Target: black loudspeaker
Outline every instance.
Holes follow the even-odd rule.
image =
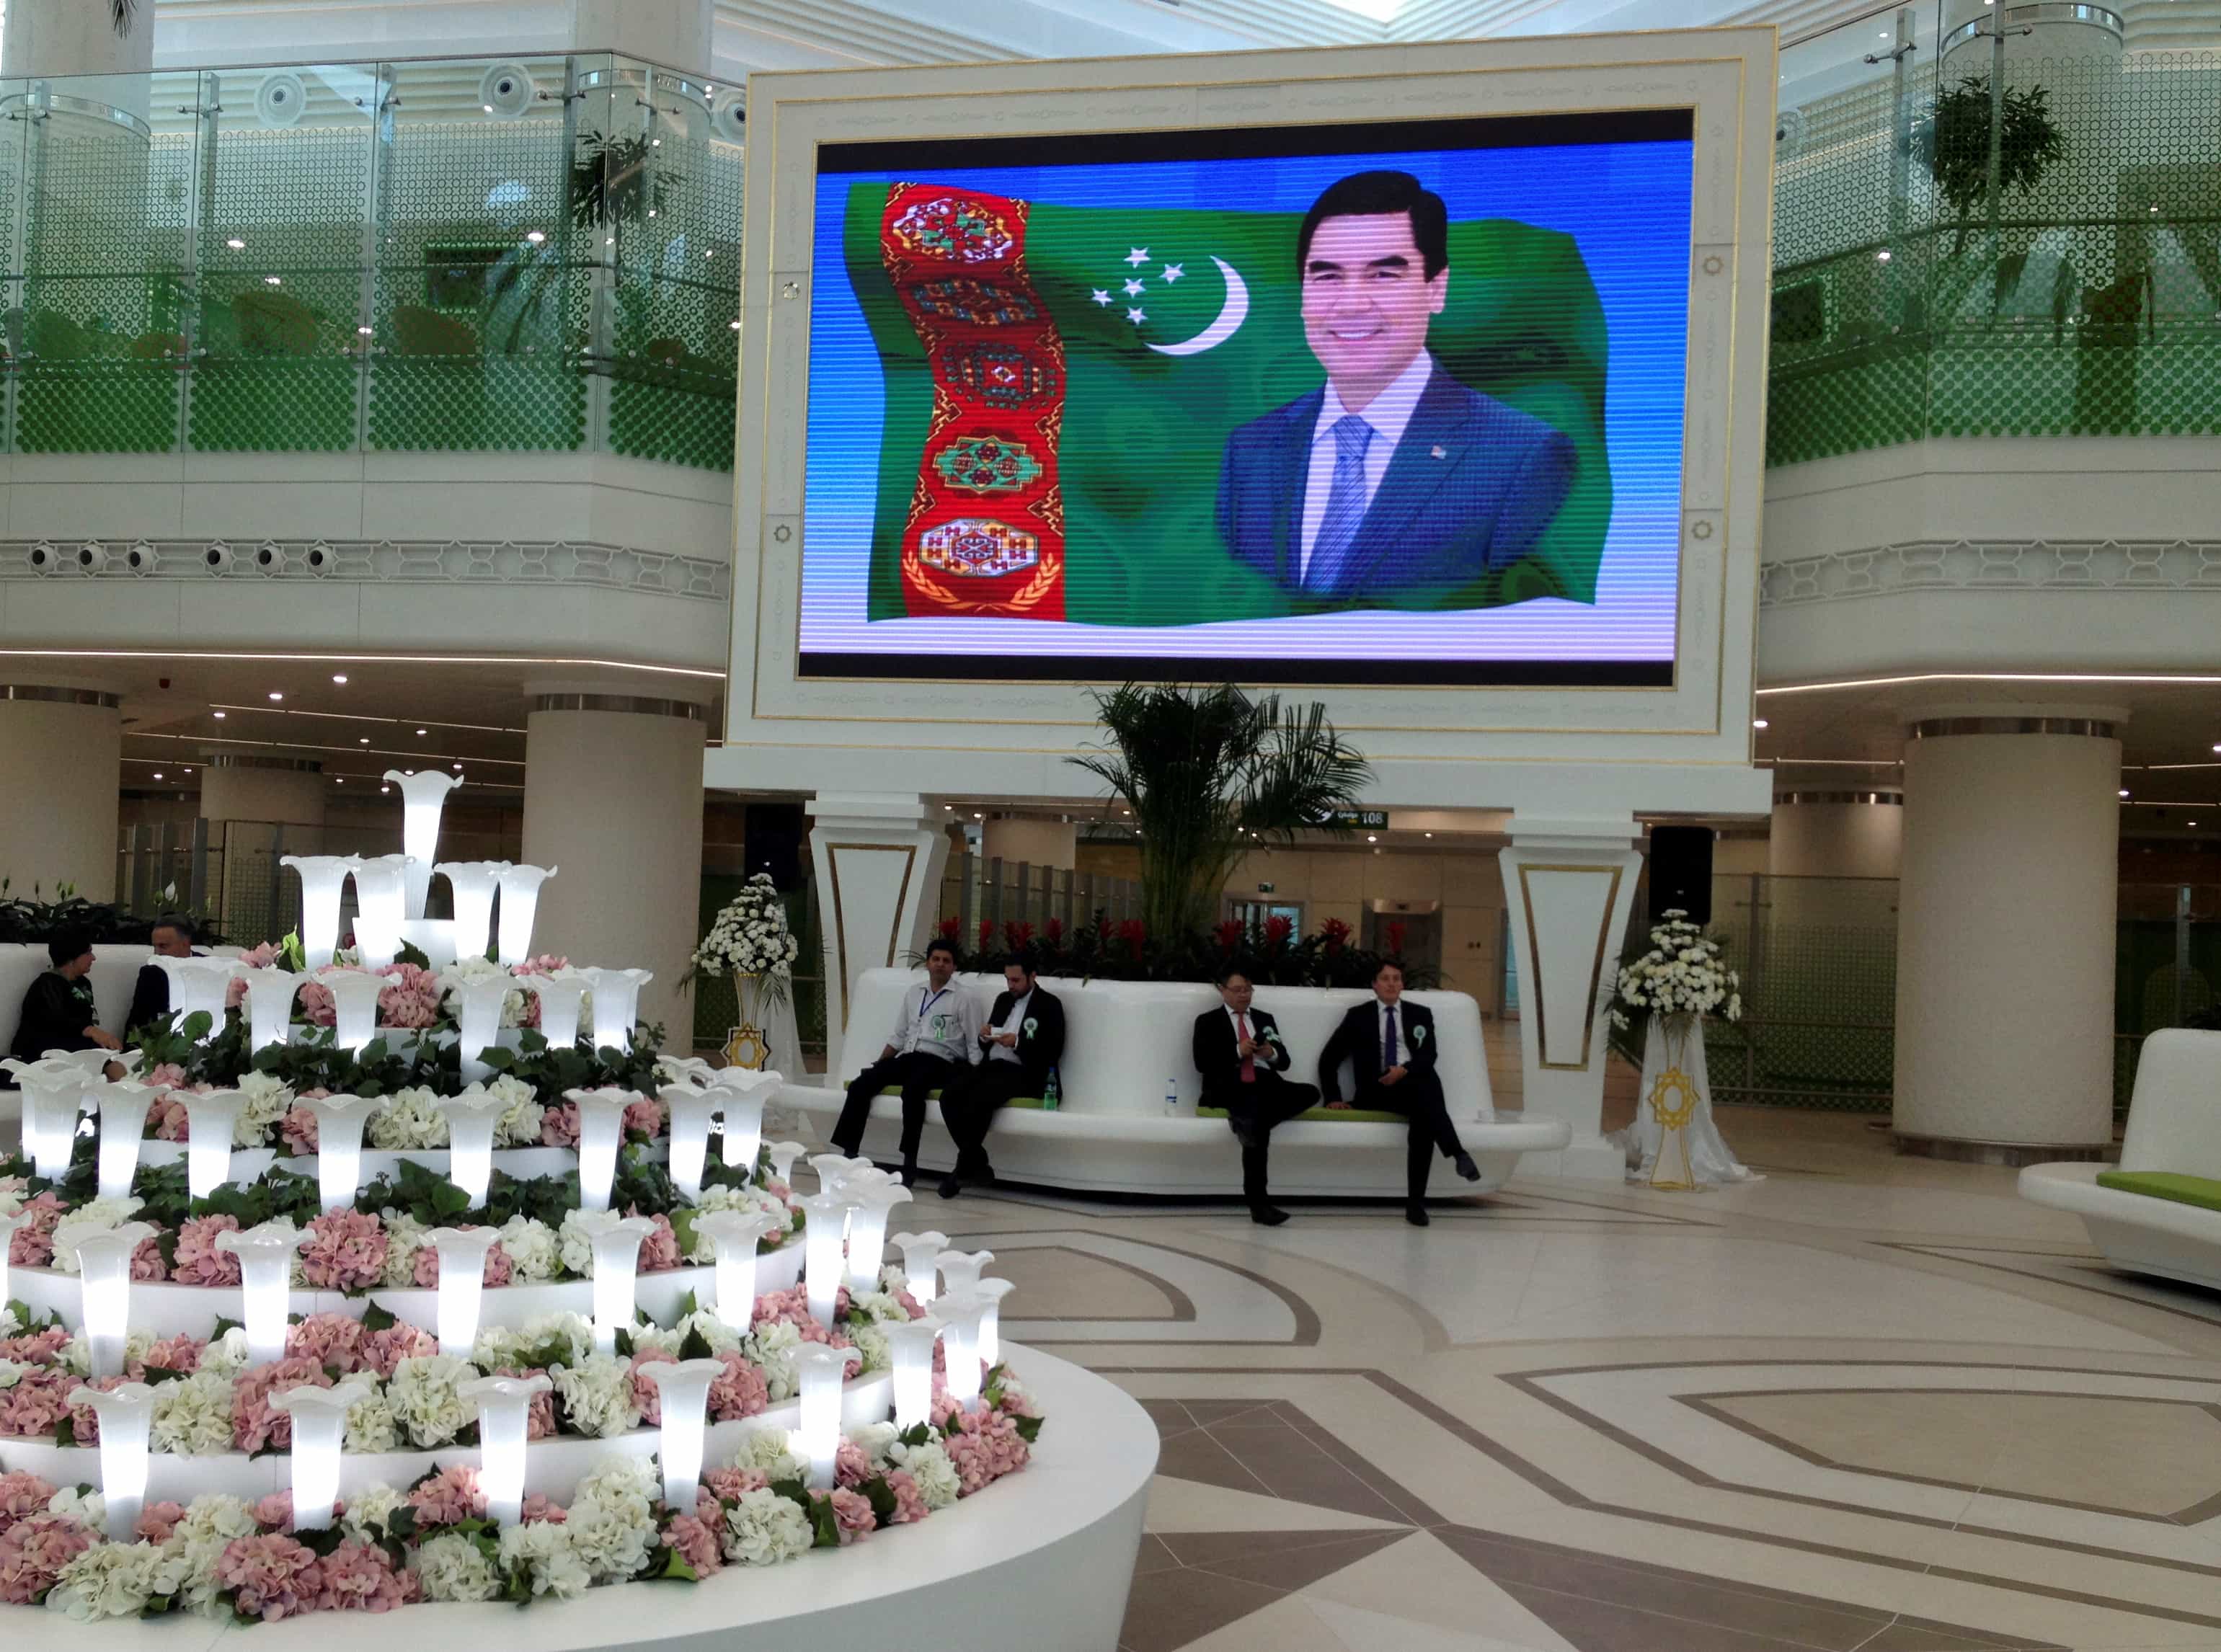
[[[1649,832],[1649,911],[1654,923],[1668,910],[1679,910],[1700,926],[1711,920],[1713,834],[1712,829],[1692,826],[1654,826]]]
[[[808,829],[804,806],[799,804],[750,803],[747,807],[745,820],[746,873],[768,872],[780,891],[791,890],[800,885],[800,848]]]

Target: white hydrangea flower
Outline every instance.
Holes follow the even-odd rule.
[[[910,1474],[917,1486],[922,1499],[929,1511],[943,1510],[955,1503],[961,1495],[961,1478],[942,1445],[936,1440],[913,1446],[898,1442],[890,1448],[889,1459],[894,1466]]]
[[[449,1146],[447,1119],[437,1105],[437,1098],[430,1087],[408,1086],[389,1096],[385,1107],[369,1117],[366,1133],[369,1145],[382,1151],[438,1149]]]
[[[226,1547],[235,1539],[255,1535],[260,1530],[247,1503],[226,1494],[210,1493],[194,1499],[165,1547],[176,1549],[185,1561],[185,1599],[189,1605],[201,1611],[222,1610],[216,1568]]]
[[[792,1398],[798,1390],[790,1356],[803,1341],[798,1328],[783,1320],[768,1322],[755,1328],[742,1345],[749,1359],[765,1371],[770,1402],[776,1404]]]
[[[884,1330],[877,1323],[851,1322],[848,1327],[848,1335],[861,1357],[859,1375],[892,1369],[892,1346]]]
[[[892,1423],[881,1422],[859,1425],[847,1430],[846,1437],[860,1449],[875,1466],[883,1466],[888,1461],[888,1454],[898,1438],[899,1431]]]
[[[233,1326],[220,1337],[212,1339],[202,1350],[198,1370],[203,1374],[213,1372],[228,1376],[235,1375],[247,1369],[252,1359],[250,1349],[243,1327]]]
[[[567,1310],[529,1317],[515,1334],[519,1349],[532,1349],[552,1339],[562,1339],[567,1350],[563,1363],[576,1366],[591,1355],[596,1341],[591,1320],[582,1315]]]
[[[427,1601],[484,1601],[497,1599],[504,1585],[502,1577],[472,1538],[452,1531],[435,1536],[417,1549],[414,1561]]]
[[[568,1523],[540,1522],[517,1524],[502,1531],[497,1551],[504,1569],[524,1571],[535,1595],[548,1594],[559,1599],[574,1599],[583,1594],[592,1582],[591,1572],[572,1549]]]
[[[511,1263],[513,1280],[521,1283],[542,1281],[556,1277],[562,1263],[556,1232],[544,1223],[521,1214],[513,1216],[500,1228],[501,1243]]]
[[[401,1448],[400,1423],[386,1395],[376,1392],[349,1407],[345,1420],[344,1450],[356,1454],[375,1454],[396,1451]]]
[[[344,1536],[357,1542],[372,1542],[384,1539],[392,1513],[409,1501],[405,1493],[381,1482],[349,1495],[339,1517]]]
[[[656,1536],[653,1503],[660,1484],[650,1459],[626,1457],[607,1464],[580,1480],[568,1509],[565,1526],[573,1552],[597,1580],[622,1580],[631,1577],[645,1565]]]
[[[766,1428],[751,1431],[735,1453],[732,1466],[757,1468],[773,1480],[803,1478],[808,1473],[808,1463],[792,1450],[788,1431],[776,1428]]]
[[[512,1075],[503,1073],[486,1082],[486,1092],[504,1103],[504,1109],[497,1120],[494,1141],[496,1147],[533,1146],[540,1145],[544,1111],[534,1087]]]
[[[458,1386],[480,1374],[469,1362],[453,1355],[435,1355],[400,1359],[385,1388],[385,1400],[413,1444],[423,1449],[451,1442],[476,1417],[475,1408],[459,1397]]]
[[[73,1520],[97,1532],[104,1530],[106,1520],[106,1504],[103,1493],[87,1486],[65,1488],[56,1492],[49,1502],[47,1513]]]
[[[429,1244],[430,1228],[404,1210],[388,1208],[379,1213],[389,1240],[382,1281],[387,1288],[414,1288],[416,1253]]]
[[[766,1488],[745,1492],[726,1515],[725,1557],[743,1565],[769,1566],[796,1559],[811,1549],[815,1536],[810,1517],[791,1500]]]
[[[244,1099],[234,1123],[234,1147],[254,1148],[263,1146],[267,1131],[277,1124],[293,1106],[296,1098],[291,1088],[271,1073],[250,1070],[241,1075],[236,1086]]]
[[[590,1355],[575,1364],[552,1367],[548,1373],[572,1427],[590,1437],[608,1437],[628,1432],[640,1423],[640,1413],[635,1403],[629,1361],[614,1355]]]
[[[150,1422],[150,1443],[155,1450],[183,1455],[203,1455],[229,1452],[234,1440],[231,1417],[232,1376],[229,1373],[203,1368],[191,1375],[156,1386]]]
[[[94,1198],[62,1215],[53,1232],[53,1266],[61,1272],[74,1273],[78,1271],[78,1244],[85,1239],[113,1229],[131,1219],[144,1203],[138,1197],[128,1196]]]
[[[78,1621],[138,1617],[153,1599],[183,1592],[190,1566],[184,1549],[148,1544],[103,1542],[80,1553],[68,1563],[46,1604]]]

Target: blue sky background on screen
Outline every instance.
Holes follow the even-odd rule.
[[[1265,659],[1652,661],[1674,658],[1692,146],[1686,141],[1242,160],[824,173],[816,181],[800,647],[804,653],[1242,657]],[[1593,606],[1548,598],[1491,610],[1417,614],[1368,610],[1164,628],[1114,628],[1012,619],[917,618],[867,623],[864,616],[884,399],[878,361],[841,255],[847,192],[855,182],[933,181],[1071,207],[1243,209],[1300,214],[1336,178],[1373,167],[1406,169],[1443,197],[1453,221],[1505,216],[1575,236],[1603,305],[1611,343],[1605,429],[1616,498]],[[1215,543],[1197,548],[1199,557],[1223,554]]]

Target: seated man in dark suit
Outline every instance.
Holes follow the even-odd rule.
[[[904,991],[887,1042],[878,1060],[867,1065],[848,1086],[845,1102],[830,1138],[842,1154],[857,1156],[873,1099],[885,1087],[899,1088],[903,1120],[899,1144],[904,1186],[913,1185],[929,1094],[938,1087],[945,1096],[980,1054],[976,1041],[979,1025],[978,1007],[968,993],[953,979],[958,961],[953,944],[939,938],[928,946],[925,960],[928,980]]]
[[[1224,448],[1216,516],[1222,541],[1230,556],[1311,605],[1436,607],[1458,604],[1484,579],[1527,556],[1567,500],[1577,464],[1571,440],[1547,422],[1460,383],[1428,351],[1430,321],[1444,310],[1449,279],[1447,210],[1442,199],[1407,172],[1374,170],[1339,179],[1319,196],[1299,228],[1296,251],[1304,334],[1327,379],[1321,387],[1230,432]]]
[[[1329,1107],[1348,1107],[1339,1097],[1339,1068],[1343,1058],[1352,1061],[1358,1108],[1400,1113],[1408,1120],[1406,1220],[1415,1226],[1430,1225],[1424,1201],[1432,1155],[1436,1149],[1453,1160],[1461,1178],[1478,1180],[1479,1168],[1462,1148],[1449,1118],[1436,1067],[1438,1052],[1433,1015],[1424,1004],[1403,1002],[1404,973],[1399,965],[1384,961],[1376,970],[1373,1002],[1351,1007],[1320,1054],[1320,1073]]]
[[[984,1059],[942,1093],[943,1119],[959,1149],[954,1169],[938,1188],[942,1198],[956,1198],[965,1181],[992,1182],[994,1175],[984,1144],[996,1111],[1016,1097],[1042,1098],[1063,1048],[1066,1023],[1061,1001],[1040,986],[1026,961],[1014,954],[1004,962],[1004,991],[998,994],[978,1036]]]
[[[170,984],[166,971],[151,961],[143,964],[136,977],[132,1001],[123,1025],[129,1033],[162,1020],[170,1010]],[[155,957],[184,958],[192,956],[192,933],[189,920],[173,914],[166,914],[154,922],[149,936]]]
[[[1320,1094],[1315,1087],[1283,1078],[1292,1061],[1270,1012],[1252,1008],[1254,985],[1244,969],[1231,966],[1218,981],[1223,1007],[1204,1012],[1194,1023],[1192,1054],[1203,1080],[1201,1104],[1226,1110],[1231,1130],[1241,1144],[1245,1196],[1253,1222],[1272,1227],[1286,1222],[1289,1214],[1268,1202],[1267,1153],[1271,1129],[1316,1105]]]

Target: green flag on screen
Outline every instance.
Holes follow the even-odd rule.
[[[1608,342],[1602,310],[1573,238],[1505,219],[1451,223],[1448,302],[1427,335],[1448,406],[1472,407],[1457,385],[1517,411],[1450,428],[1480,432],[1470,456],[1416,413],[1366,520],[1399,547],[1441,532],[1477,493],[1430,488],[1438,474],[1480,475],[1540,449],[1530,434],[1561,459],[1547,497],[1528,489],[1533,519],[1486,566],[1336,592],[1305,585],[1286,558],[1301,515],[1310,428],[1297,404],[1319,391],[1325,375],[1304,341],[1295,251],[1300,214],[1060,208],[931,184],[855,185],[848,197],[844,255],[882,366],[885,403],[869,587],[869,618],[978,615],[1132,627],[1254,618],[1353,607],[1433,610],[1493,606],[1548,595],[1591,603],[1612,499],[1603,424]],[[1281,409],[1269,453],[1287,454],[1271,486],[1254,464],[1229,484],[1229,436]],[[1259,500],[1277,502],[1278,524],[1259,524]],[[1229,520],[1221,494],[1232,485],[1240,501]]]

